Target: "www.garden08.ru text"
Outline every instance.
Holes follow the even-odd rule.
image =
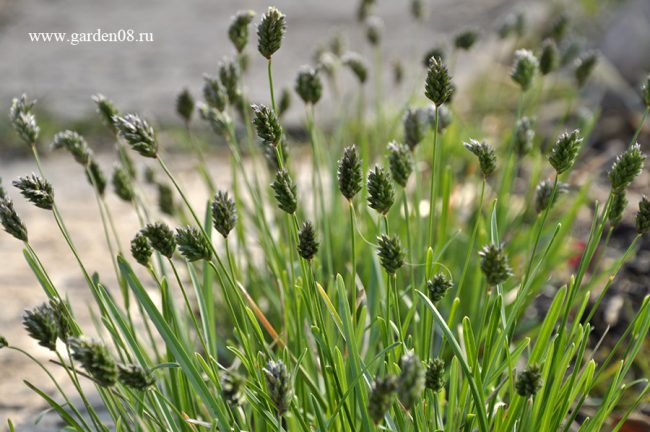
[[[136,32],[132,29],[123,29],[113,32],[105,32],[99,29],[93,32],[75,32],[71,33],[61,32],[32,32],[28,33],[30,42],[53,43],[68,43],[73,46],[83,43],[92,42],[154,42],[154,37],[152,32]]]

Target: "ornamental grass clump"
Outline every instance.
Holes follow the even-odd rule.
[[[16,180],[17,189],[0,187],[0,223],[21,251],[43,294],[23,315],[24,337],[0,338],[1,356],[21,356],[47,372],[44,382],[25,381],[67,431],[353,431],[592,432],[625,430],[627,419],[646,404],[650,300],[627,275],[638,270],[637,249],[646,248],[650,225],[643,129],[650,103],[647,81],[642,93],[645,109],[628,145],[608,168],[600,166],[605,157],[593,157],[599,146],[588,146],[609,123],[599,121],[597,108],[587,119],[580,112],[594,97],[575,84],[592,74],[585,56],[580,72],[570,65],[580,53],[576,41],[592,19],[576,19],[577,28],[554,10],[550,32],[526,25],[524,13],[511,13],[492,42],[500,49],[475,79],[457,69],[457,56],[471,56],[479,34],[465,31],[446,41],[430,41],[434,49],[383,60],[382,46],[410,29],[396,29],[387,15],[381,32],[374,0],[358,0],[361,32],[368,30],[371,47],[344,43],[340,34],[322,41],[314,57],[306,50],[298,75],[281,76],[277,102],[271,65],[285,41],[287,18],[279,10],[237,12],[208,58],[225,55],[209,76],[198,73],[188,88],[203,88],[196,101],[188,91],[169,98],[167,110],[176,110],[179,119],[155,129],[139,115],[122,113],[107,97],[96,95],[93,102],[113,146],[97,158],[82,135],[67,130],[54,134],[50,122],[37,125],[33,102],[23,95],[9,107],[11,127],[33,155],[36,174]],[[65,149],[83,169],[64,173],[66,181],[89,181],[99,211],[96,224],[79,223],[86,213],[67,202],[60,176],[47,176],[57,166],[45,158],[54,149]],[[401,64],[400,90],[389,94],[381,78],[395,62]],[[258,60],[265,63],[269,90],[260,94],[252,80]],[[248,58],[252,17],[261,15],[255,40],[261,59]],[[397,4],[426,26],[420,0]],[[373,67],[351,49],[375,51]],[[44,231],[58,229],[64,241],[55,243]],[[62,245],[55,255],[42,253],[49,243]],[[298,107],[304,116],[304,128],[294,121]],[[581,130],[555,135],[576,123]],[[292,92],[300,103],[289,109]],[[466,78],[455,84],[451,73]],[[130,243],[122,230],[129,225]]]

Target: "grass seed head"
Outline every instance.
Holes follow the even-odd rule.
[[[559,54],[557,46],[555,42],[551,39],[545,39],[542,44],[542,46],[539,61],[539,67],[541,75],[546,75],[553,71],[557,68],[559,61]]]
[[[51,299],[49,302],[50,309],[51,308],[57,325],[58,337],[63,341],[67,340],[68,337],[76,333],[75,327],[70,305],[67,300]]]
[[[277,106],[278,116],[280,119],[288,111],[291,106],[292,97],[291,99],[291,92],[287,88],[283,88],[281,92],[279,97]]]
[[[115,166],[112,176],[112,182],[115,194],[122,200],[127,202],[131,202],[135,195],[131,178],[127,170],[119,166]]]
[[[92,100],[96,103],[97,111],[105,125],[109,127],[113,132],[116,132],[116,127],[114,121],[115,116],[119,115],[119,112],[111,100],[107,99],[104,95],[100,94],[92,95]]]
[[[351,201],[361,189],[363,178],[361,161],[356,145],[344,147],[343,157],[338,162],[337,176],[339,189],[343,196],[349,201]]]
[[[99,385],[107,387],[113,386],[117,383],[119,376],[118,367],[108,350],[106,346],[100,343],[82,338],[68,338],[67,343],[71,351],[71,355],[74,360],[80,363],[86,371]]]
[[[541,388],[543,383],[541,369],[536,365],[530,365],[518,375],[515,385],[517,393],[521,396],[527,398],[534,396]]]
[[[357,10],[357,21],[362,22],[366,20],[370,14],[376,3],[376,0],[359,0],[359,4]]]
[[[485,178],[489,177],[496,169],[496,154],[494,148],[484,141],[480,142],[471,138],[469,143],[464,143],[465,148],[477,156],[479,162],[482,175]]]
[[[466,50],[466,51],[471,49],[479,38],[479,34],[473,30],[465,30],[455,36],[454,41],[454,45],[456,49]]]
[[[295,214],[297,207],[297,187],[286,169],[277,171],[273,182],[271,185],[279,208],[289,214]]]
[[[55,149],[64,149],[73,155],[75,161],[84,166],[87,166],[93,155],[85,139],[81,135],[74,131],[66,130],[56,134],[54,137],[52,147]]]
[[[642,171],[646,157],[641,151],[640,146],[637,142],[616,158],[608,175],[613,192],[620,192],[627,188]]]
[[[522,157],[530,152],[532,148],[535,135],[534,122],[530,117],[522,116],[516,123],[515,129],[513,133],[513,142],[516,153],[521,157]]]
[[[5,337],[0,335],[0,349],[4,348],[9,346],[9,342],[8,341]]]
[[[535,209],[538,214],[541,213],[551,205],[551,199],[553,191],[553,183],[547,179],[541,181],[536,187],[535,194]],[[553,200],[554,205],[561,193],[566,193],[569,189],[567,183],[558,182],[555,197]]]
[[[221,234],[225,238],[227,238],[229,234],[236,225],[238,217],[236,205],[235,201],[231,198],[227,192],[219,191],[215,195],[211,207],[212,216],[214,229]]]
[[[23,315],[23,325],[27,331],[30,337],[36,340],[38,344],[52,351],[56,351],[56,341],[59,335],[59,328],[53,310],[49,304],[43,304],[31,310],[26,310]]]
[[[269,7],[266,12],[262,17],[257,29],[258,41],[258,50],[262,56],[270,60],[273,54],[280,49],[282,41],[286,31],[286,17],[276,7]]]
[[[143,119],[137,114],[127,114],[123,116],[117,115],[113,118],[115,126],[119,134],[131,147],[134,150],[145,157],[153,158],[157,157],[158,147],[154,131],[147,121]]]
[[[28,233],[26,227],[14,209],[13,203],[9,197],[2,197],[0,200],[0,222],[2,225],[4,230],[15,238],[22,241],[27,242],[28,240]]]
[[[491,244],[486,246],[479,252],[480,260],[480,266],[481,270],[485,276],[487,281],[490,286],[495,286],[504,282],[512,275],[512,271],[508,263],[508,259],[503,250],[503,245],[498,246]]]
[[[411,351],[403,355],[399,360],[400,374],[398,377],[398,386],[397,391],[399,400],[406,409],[410,411],[421,397],[425,387],[425,371],[420,360],[415,353]]]
[[[404,77],[404,68],[402,63],[399,59],[395,59],[392,63],[393,83],[394,81],[395,86],[399,86],[402,84]]]
[[[342,56],[345,51],[347,43],[345,36],[341,32],[336,32],[329,41],[328,47],[331,54],[339,58]]]
[[[511,73],[511,78],[521,87],[522,91],[528,90],[537,72],[538,66],[538,60],[530,50],[520,49],[515,52],[515,58]]]
[[[29,201],[39,208],[48,210],[52,209],[54,202],[54,193],[51,184],[46,180],[33,174],[31,175],[22,177],[12,182],[13,186],[20,190],[21,194]]]
[[[236,106],[241,98],[239,89],[240,75],[241,75],[240,70],[236,62],[230,58],[225,58],[218,64],[219,78],[226,91],[230,104]]]
[[[434,305],[443,299],[448,291],[453,287],[452,281],[443,273],[437,273],[434,277],[426,282],[429,298]]]
[[[526,21],[525,16],[521,13],[512,13],[507,15],[503,21],[498,29],[497,33],[501,39],[505,39],[509,37],[514,34],[518,37],[522,36],[525,30],[526,26]]]
[[[391,178],[388,172],[383,168],[379,166],[376,166],[369,171],[367,181],[368,198],[367,199],[369,207],[384,215],[388,213],[394,202],[394,190]]]
[[[251,106],[254,115],[253,120],[253,125],[255,126],[258,137],[262,140],[264,144],[275,147],[283,140],[283,130],[278,119],[276,114],[272,108],[262,104],[258,105],[255,104]]]
[[[439,392],[444,388],[445,380],[444,373],[445,375],[445,364],[443,360],[439,358],[434,358],[429,364],[426,371],[425,378],[425,387],[435,392]]]
[[[245,402],[245,380],[234,372],[226,371],[221,374],[221,392],[223,397],[230,406],[242,406]]]
[[[565,132],[558,138],[548,158],[550,163],[556,171],[558,175],[568,171],[574,164],[578,154],[583,138],[579,136],[579,130],[575,130],[570,133]]]
[[[436,109],[435,105],[430,105],[426,110],[428,118],[428,122],[431,129],[435,130],[436,126],[436,119],[437,117],[438,132],[441,133],[450,126],[453,121],[453,116],[451,110],[445,105],[440,106]]]
[[[167,258],[171,258],[176,248],[176,243],[173,231],[163,222],[149,223],[143,228],[141,232],[149,241],[153,248]]]
[[[209,106],[216,109],[221,112],[225,109],[228,100],[228,96],[224,87],[218,78],[207,75],[204,75],[203,95],[206,102]]]
[[[375,424],[379,424],[394,402],[396,397],[396,393],[398,385],[397,380],[394,376],[389,375],[383,378],[377,377],[374,382],[368,400],[368,413]]]
[[[200,229],[193,227],[179,227],[176,231],[175,239],[181,254],[187,261],[192,262],[202,260],[209,260],[211,256],[211,250],[210,245]]]
[[[270,398],[280,416],[284,415],[288,411],[292,397],[292,392],[289,374],[283,361],[281,360],[276,361],[270,360],[263,370],[266,377],[266,383]]]
[[[322,84],[319,76],[317,70],[314,69],[308,66],[303,66],[299,71],[295,83],[295,90],[305,104],[310,104],[315,105],[320,100],[322,93]]]
[[[384,25],[383,21],[380,17],[376,16],[370,16],[365,20],[366,26],[366,37],[371,46],[377,46],[380,44],[382,35],[384,29]]]
[[[398,237],[394,235],[390,236],[383,234],[377,238],[378,242],[378,255],[382,266],[389,275],[393,275],[403,266],[405,254]]]
[[[39,135],[40,129],[36,122],[36,118],[32,111],[36,101],[29,101],[24,93],[20,98],[14,98],[11,105],[9,117],[12,125],[19,136],[27,145],[35,145]]]
[[[157,184],[158,194],[158,206],[161,212],[170,216],[174,215],[176,207],[175,202],[173,196],[173,190],[168,184],[164,183]]]
[[[186,88],[181,91],[177,97],[176,102],[176,111],[179,116],[186,124],[190,123],[194,112],[195,104],[194,99],[191,94],[187,88]]]
[[[575,65],[574,73],[577,84],[579,88],[584,86],[586,82],[591,75],[597,63],[598,59],[598,54],[594,51],[588,51],[582,55],[576,60]]]
[[[641,235],[645,235],[650,233],[650,200],[644,195],[639,203],[639,210],[636,216],[635,223],[637,233]]]
[[[368,74],[368,66],[366,60],[359,54],[355,52],[348,52],[343,55],[342,60],[343,64],[350,69],[360,83],[363,84],[366,82]]]
[[[445,53],[443,48],[439,46],[435,46],[428,50],[423,57],[423,63],[424,67],[428,69],[432,59],[436,59],[439,62],[443,63],[445,59]]]
[[[152,386],[156,382],[151,372],[135,364],[118,364],[118,379],[121,384],[136,390],[143,391]]]
[[[450,101],[455,91],[455,87],[453,85],[447,68],[440,59],[435,56],[431,57],[425,82],[425,96],[430,100],[438,107]]]
[[[568,17],[566,14],[562,13],[555,18],[550,27],[547,33],[547,37],[553,39],[556,43],[560,44],[564,39],[568,32],[570,22]]]
[[[225,112],[206,104],[201,103],[198,105],[199,115],[203,120],[207,121],[215,133],[220,136],[225,136],[228,132],[231,126],[232,122],[229,115]]]
[[[319,248],[319,243],[317,240],[317,236],[313,226],[310,221],[305,221],[298,234],[299,240],[297,248],[299,254],[303,259],[308,260],[312,260],[317,253]]]
[[[424,7],[423,0],[411,0],[410,5],[410,10],[411,14],[414,19],[414,20],[419,21],[423,20],[424,16]]]
[[[388,146],[388,160],[392,178],[395,182],[403,188],[405,187],[412,172],[414,163],[413,160],[413,156],[408,146],[392,141]]]
[[[426,110],[420,109],[408,108],[403,119],[404,139],[409,148],[413,151],[418,144],[424,139],[429,122]]]
[[[130,246],[130,250],[133,257],[137,262],[143,266],[148,267],[150,263],[151,255],[152,257],[153,250],[146,236],[140,231],[132,240]]]
[[[626,195],[625,190],[621,191],[613,194],[608,215],[608,219],[612,227],[619,224],[622,220],[624,211],[626,209],[628,202]]]
[[[99,195],[103,196],[105,192],[107,181],[105,176],[101,168],[95,159],[90,159],[90,160],[86,169],[86,176],[88,181],[91,186],[96,189]]]
[[[228,35],[230,40],[238,53],[242,53],[247,45],[249,36],[249,26],[256,14],[251,10],[243,10],[237,12],[232,18],[228,31]]]

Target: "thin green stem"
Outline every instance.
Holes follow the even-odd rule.
[[[277,110],[274,93],[274,87],[272,73],[272,62],[271,58],[269,58],[267,64],[267,71],[270,94],[270,96],[273,110],[277,115]]]
[[[646,120],[650,112],[650,107],[646,107],[644,111],[640,122],[630,142],[628,148],[636,143],[640,133],[644,126]]]
[[[429,211],[429,218],[427,239],[429,242],[429,246],[433,248],[434,244],[433,235],[434,229],[433,231],[436,206],[436,197],[437,193],[436,188],[436,179],[437,175],[436,168],[437,145],[439,122],[439,107],[435,106],[435,121],[432,154],[430,194]]]

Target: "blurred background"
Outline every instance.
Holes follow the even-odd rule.
[[[38,100],[37,112],[44,149],[56,131],[71,128],[83,133],[99,155],[99,161],[109,172],[113,156],[101,154],[113,144],[108,133],[98,121],[91,95],[104,93],[122,111],[138,111],[154,121],[164,133],[164,143],[170,153],[178,146],[173,160],[186,185],[199,184],[190,160],[185,160],[174,129],[183,127],[175,112],[175,98],[184,87],[199,98],[203,73],[215,74],[220,59],[234,53],[226,35],[231,16],[242,8],[256,11],[255,24],[270,2],[263,0],[138,0],[0,0],[0,174],[5,184],[36,169],[31,158],[10,127],[7,115],[12,98],[24,93]],[[457,34],[470,29],[480,37],[470,52],[460,52],[453,60],[453,72],[460,94],[458,109],[473,112],[473,119],[489,129],[490,121],[480,114],[494,109],[488,97],[484,107],[466,107],[462,94],[484,87],[494,75],[507,78],[513,48],[526,41],[500,38],[497,30],[516,13],[524,15],[527,25],[543,30],[558,17],[560,10],[568,12],[578,32],[569,39],[579,50],[596,49],[601,55],[594,77],[579,103],[602,115],[590,146],[606,160],[621,150],[639,121],[640,103],[636,88],[650,69],[650,0],[605,1],[425,0],[423,19],[415,24],[406,0],[378,0],[374,13],[384,21],[381,68],[371,67],[371,74],[382,73],[384,95],[395,110],[412,94],[420,95],[424,72],[423,59],[426,51],[438,46],[449,47]],[[327,46],[336,34],[349,50],[359,52],[375,65],[374,53],[366,40],[366,28],[356,19],[357,2],[349,0],[278,0],[271,2],[287,15],[288,29],[282,48],[273,58],[276,88],[292,90],[295,74],[302,64],[314,64],[319,47]],[[79,247],[87,251],[87,264],[95,270],[110,275],[110,261],[97,238],[97,212],[90,187],[82,180],[82,173],[68,155],[51,154],[44,163],[66,220],[74,221],[71,233]],[[27,337],[20,324],[21,311],[45,299],[22,257],[21,244],[2,234],[0,238],[0,332],[14,344],[35,349],[36,343]],[[72,297],[90,296],[69,254],[60,254],[64,246],[47,214],[17,198],[16,206],[29,228],[33,244],[56,280]],[[0,425],[9,416],[18,422],[31,422],[44,405],[22,383],[23,376],[38,381],[39,370],[16,356],[0,353]],[[97,32],[129,31],[151,33],[153,42],[93,42],[79,43],[30,41],[29,32]],[[265,62],[254,48],[255,39],[252,25],[246,83],[252,101],[268,102]],[[110,205],[126,211],[116,223],[126,242],[137,228],[137,220],[117,198],[109,197]],[[647,244],[635,264],[635,284],[641,287],[649,285],[650,249]],[[299,142],[304,121],[301,105],[296,102],[283,121]],[[325,129],[334,116],[331,92],[325,91],[318,118]],[[217,180],[227,178],[228,162],[216,148],[210,159]],[[405,86],[393,84],[393,61],[402,61]],[[341,97],[352,91],[352,75],[341,72]],[[39,427],[18,430],[53,430],[46,418]],[[643,149],[648,152],[648,129],[640,137]],[[638,183],[650,185],[647,171]]]

